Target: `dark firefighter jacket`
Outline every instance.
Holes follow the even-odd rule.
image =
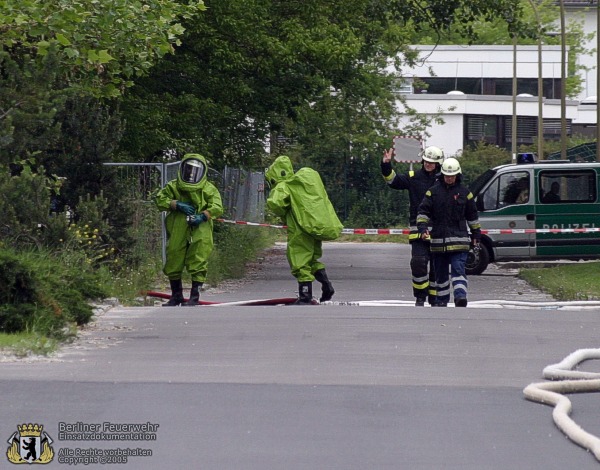
[[[468,226],[474,239],[481,239],[481,228],[478,218],[478,213],[472,193],[465,187],[460,184],[460,174],[455,185],[449,186],[445,183],[442,176],[440,181],[427,190],[424,198],[418,209],[417,224],[419,232],[423,233],[430,227],[431,242],[430,246],[431,252],[460,252],[469,251],[471,242],[467,226]]]
[[[387,163],[381,162],[381,171],[384,179],[390,188],[398,190],[408,190],[409,194],[409,218],[410,230],[409,241],[411,242],[418,239],[418,233],[416,225],[417,214],[418,208],[424,197],[426,192],[436,181],[436,176],[435,172],[427,173],[423,167],[416,171],[412,171],[402,174],[398,174],[394,171],[390,162]]]

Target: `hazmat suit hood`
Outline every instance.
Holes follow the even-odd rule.
[[[288,156],[279,156],[270,166],[267,170],[265,176],[266,182],[272,190],[279,182],[284,181],[291,179],[294,175],[293,167],[291,161]]]
[[[206,185],[207,179],[208,166],[205,157],[199,154],[185,154],[180,164],[177,177],[177,186],[180,191],[191,192],[201,189]]]

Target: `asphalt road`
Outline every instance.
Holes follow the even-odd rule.
[[[53,357],[0,361],[1,431],[6,443],[21,423],[40,423],[53,442],[54,458],[45,468],[67,468],[69,458],[83,466],[85,457],[97,460],[85,468],[110,468],[108,461],[125,461],[125,453],[152,453],[145,456],[126,456],[126,464],[113,463],[116,468],[151,469],[396,469],[419,470],[596,469],[600,465],[594,456],[568,440],[552,422],[552,408],[523,399],[523,387],[542,380],[542,369],[578,349],[599,347],[600,311],[548,309],[552,299],[515,278],[513,272],[491,267],[484,275],[470,277],[470,305],[467,309],[411,307],[409,248],[402,244],[326,244],[324,260],[337,292],[334,299],[342,304],[313,306],[257,307],[242,306],[179,308],[146,307],[109,309],[81,333],[80,338]],[[203,293],[203,299],[226,301],[294,296],[296,285],[287,268],[283,247],[275,248],[256,265],[249,279]],[[600,436],[600,410],[597,394],[572,394],[574,420],[590,433]],[[487,300],[536,301],[535,308],[480,308],[476,302]],[[370,300],[398,300],[402,306],[358,306],[351,303]],[[13,468],[2,456],[0,468]],[[124,424],[146,425],[126,430]],[[593,361],[585,370],[600,369]]]

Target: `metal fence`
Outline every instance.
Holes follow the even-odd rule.
[[[567,149],[566,158],[572,162],[596,162],[596,142],[589,142]],[[547,158],[549,160],[557,160],[562,158],[561,151],[557,151],[548,155]]]
[[[238,220],[243,220],[262,223],[264,222],[265,212],[264,174],[261,172],[251,172],[240,169],[226,167],[222,174],[222,187],[219,187],[222,195],[226,217]]]
[[[219,190],[223,200],[225,218],[263,223],[265,215],[264,173],[226,167],[221,173],[213,169],[209,169],[208,178]],[[123,187],[127,188],[131,199],[141,204],[141,208],[152,203],[152,195],[169,181],[176,178],[180,161],[170,163],[105,163],[104,165],[116,168],[118,180]],[[166,214],[157,212],[155,220],[145,228],[146,242],[150,245],[155,244],[160,240],[163,258],[165,261],[166,243],[166,235],[164,227],[164,218]],[[135,217],[136,221],[143,217]]]

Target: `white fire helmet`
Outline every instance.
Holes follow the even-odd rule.
[[[461,168],[459,163],[457,159],[453,158],[446,158],[442,164],[441,169],[441,174],[449,176],[456,175],[461,173]]]
[[[443,151],[439,148],[435,146],[428,146],[422,153],[422,160],[433,163],[442,163],[444,156]]]

